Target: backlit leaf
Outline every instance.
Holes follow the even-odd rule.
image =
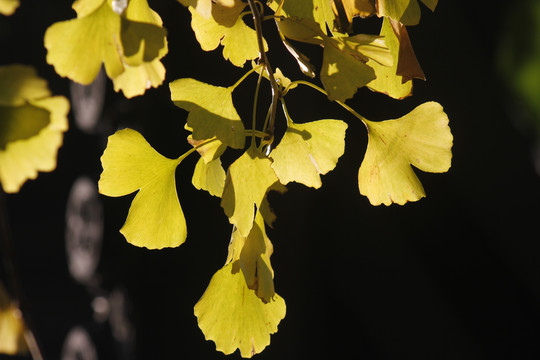
[[[194,187],[200,190],[204,190],[208,192],[213,196],[221,197],[225,182],[226,174],[223,168],[219,157],[206,163],[202,157],[198,161],[195,167],[192,179],[192,183]]]
[[[165,158],[153,149],[139,133],[130,129],[123,129],[109,137],[109,141],[101,159],[103,170],[98,184],[100,193],[109,196],[124,196],[139,190],[132,203],[125,223],[120,231],[132,245],[156,249],[179,246],[185,241],[187,233],[185,219],[177,197],[175,178],[175,171],[180,160]]]
[[[188,126],[193,129],[193,139],[198,140],[202,140],[209,139],[215,136],[224,144],[234,148],[243,148],[245,143],[245,133],[243,124],[234,106],[232,98],[232,92],[235,87],[221,87],[215,86],[198,81],[194,79],[186,78],[170,82],[171,98],[175,105],[189,111],[187,122]]]
[[[19,0],[0,0],[0,14],[7,15],[12,15],[19,6],[20,4]]]
[[[206,339],[214,341],[216,345],[216,349],[226,354],[231,354],[238,348],[242,357],[250,357],[262,351],[270,342],[270,335],[276,332],[278,324],[285,316],[286,308],[284,300],[276,293],[269,302],[264,302],[256,295],[255,291],[248,288],[238,260],[229,263],[215,273],[210,282],[204,294],[194,308],[194,312],[198,320],[198,324],[204,334]]]
[[[219,45],[223,45],[223,57],[231,62],[235,66],[242,67],[247,60],[255,59],[259,57],[259,51],[256,33],[253,29],[246,25],[242,18],[238,16],[244,7],[237,7],[238,11],[235,18],[235,22],[228,26],[218,23],[213,17],[207,18],[201,15],[191,7],[189,9],[192,15],[192,21],[191,26],[201,47],[205,51],[211,51],[216,49]],[[268,49],[266,42],[264,42],[265,50]],[[219,7],[215,3],[214,8]]]
[[[339,27],[342,32],[350,32],[352,29],[352,24],[353,18],[359,16],[365,18],[375,14],[375,10],[374,5],[372,0],[332,0],[332,9],[337,18],[336,18],[339,24]]]
[[[229,167],[222,199],[221,204],[231,224],[236,225],[241,236],[247,236],[251,230],[254,220],[254,211],[259,208],[267,192],[274,187],[280,188],[276,175],[271,167],[271,160],[268,158],[253,145],[233,163]]]
[[[56,159],[58,150],[63,140],[63,134],[68,128],[67,116],[69,109],[69,102],[63,96],[52,96],[47,88],[46,82],[38,77],[33,68],[21,65],[0,66],[0,182],[4,190],[9,193],[18,192],[25,181],[29,179],[36,179],[39,171],[50,172],[56,168]]]
[[[192,7],[196,9],[199,14],[208,19],[212,16],[212,0],[178,0],[180,3],[186,7]]]
[[[13,301],[9,297],[3,285],[0,282],[0,354],[17,355],[24,355],[28,353],[28,348],[24,336],[26,329],[22,315],[20,311]]]
[[[66,77],[83,84],[89,84],[94,80],[103,64],[109,77],[114,78],[124,71],[121,54],[118,50],[121,46],[121,17],[112,10],[107,0],[103,0],[101,4],[91,13],[79,18],[55,23],[48,28],[45,34],[45,46],[47,50],[47,62],[52,65],[60,76]]]
[[[417,0],[375,0],[378,17],[389,17],[405,25],[415,25],[419,23],[421,15],[421,10]],[[432,11],[434,11],[437,4],[438,0],[420,0]]]
[[[345,131],[348,124],[339,120],[320,120],[299,125],[289,121],[288,127],[280,142],[270,155],[273,161],[272,167],[280,181],[284,185],[292,181],[298,182],[310,187],[319,188],[322,184],[320,176],[325,174],[334,169],[339,157],[343,154],[345,146]]]
[[[361,194],[365,195],[373,205],[397,203],[402,205],[408,201],[416,201],[425,196],[424,190],[419,180],[410,165],[427,172],[445,172],[450,168],[452,155],[451,150],[453,139],[448,123],[448,118],[439,104],[434,102],[428,102],[419,106],[408,114],[398,119],[379,122],[365,121],[369,134],[368,147],[363,161],[359,170],[358,181]]]

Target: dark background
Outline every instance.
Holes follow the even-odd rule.
[[[497,68],[502,38],[515,33],[524,54],[540,40],[507,24],[513,13],[526,1],[487,5],[477,2],[441,1],[433,14],[423,5],[420,25],[409,28],[409,35],[428,81],[415,81],[414,96],[398,102],[361,88],[349,104],[370,120],[398,118],[425,101],[439,101],[448,115],[454,139],[452,169],[446,174],[418,173],[428,195],[424,200],[404,206],[374,207],[357,190],[357,173],[368,141],[363,124],[310,89],[295,89],[288,98],[289,111],[297,123],[324,118],[339,118],[348,122],[346,151],[334,171],[323,177],[323,187],[317,191],[292,184],[285,195],[272,195],[270,201],[279,218],[269,233],[275,249],[272,259],[277,292],[287,301],[287,315],[259,359],[322,359],[344,355],[367,359],[540,359],[540,252],[538,229],[540,210],[540,180],[535,170],[537,138],[536,120],[510,91]],[[105,233],[98,274],[92,287],[77,283],[68,272],[64,240],[66,203],[71,185],[82,174],[97,180],[102,169],[99,161],[108,137],[119,127],[137,128],[162,155],[176,157],[188,149],[183,128],[187,113],[171,104],[167,83],[185,76],[227,87],[245,72],[224,61],[219,50],[203,53],[191,32],[189,12],[174,0],[148,1],[161,16],[168,31],[169,53],[163,60],[168,72],[163,86],[128,101],[108,84],[100,131],[91,135],[77,129],[70,114],[70,129],[58,154],[58,169],[26,183],[18,194],[6,196],[7,209],[26,309],[45,359],[59,359],[66,334],[76,325],[86,328],[102,359],[224,359],[198,328],[193,308],[212,276],[224,263],[231,229],[217,199],[194,189],[190,182],[195,156],[182,163],[177,172],[178,194],[188,222],[188,241],[179,248],[153,251],[130,246],[119,232],[133,196],[121,198],[100,197],[105,210]],[[13,17],[0,17],[0,64],[21,63],[33,65],[48,82],[54,94],[69,96],[69,81],[56,75],[52,67],[46,64],[42,37],[49,24],[74,17],[70,2],[24,1]],[[91,302],[98,295],[105,296],[120,288],[129,300],[128,318],[135,332],[135,342],[121,345],[113,337],[110,325],[94,320]],[[270,45],[269,60],[292,78],[303,78],[280,43]],[[255,76],[240,87],[235,102],[248,119]],[[377,20],[354,25],[377,33]],[[531,27],[537,26],[523,11],[518,18]],[[310,49],[309,53],[319,65],[320,49]],[[276,39],[272,25],[268,25],[268,40]]]

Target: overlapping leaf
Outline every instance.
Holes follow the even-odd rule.
[[[292,181],[298,182],[310,187],[319,188],[322,184],[320,176],[325,174],[334,169],[339,157],[343,154],[345,146],[345,132],[347,124],[339,120],[320,120],[299,125],[289,121],[288,128],[280,142],[270,155],[273,161],[272,167],[280,181],[284,185]]]
[[[12,15],[19,6],[20,4],[19,0],[0,0],[0,14],[7,15]]]
[[[123,90],[127,97],[142,94],[147,87],[160,85],[164,77],[164,69],[159,61],[167,52],[166,32],[158,15],[150,9],[146,0],[131,0],[121,16],[113,10],[111,0],[78,0],[72,5],[79,16],[75,19],[55,23],[48,28],[45,34],[45,46],[48,50],[47,62],[54,66],[58,74],[83,84],[89,84],[94,80],[103,64],[109,77],[114,80],[122,74],[115,84],[115,90]],[[124,75],[126,68],[132,68]],[[132,75],[134,79],[125,79]]]
[[[365,121],[369,134],[368,147],[358,175],[359,190],[374,205],[397,203],[403,204],[409,201],[415,201],[425,196],[424,190],[419,180],[410,165],[427,172],[446,172],[450,167],[452,155],[451,150],[453,138],[448,125],[448,118],[439,104],[434,102],[428,102],[419,106],[402,118],[380,122]]]
[[[224,1],[214,3],[212,6],[212,16],[206,17],[198,12],[195,8],[191,7],[189,9],[192,15],[192,19],[191,26],[199,43],[204,51],[211,51],[216,49],[219,45],[223,45],[223,57],[231,62],[235,66],[242,67],[247,60],[255,59],[259,57],[259,50],[256,33],[253,29],[247,26],[240,15],[246,4],[239,0],[234,0],[229,4],[224,4]],[[265,50],[268,49],[266,41],[264,41]]]
[[[132,203],[125,223],[120,231],[132,245],[156,249],[179,246],[185,241],[187,233],[185,219],[177,196],[175,178],[175,171],[180,159],[167,159],[154,150],[138,132],[130,129],[123,129],[109,137],[108,145],[101,159],[103,170],[98,184],[100,193],[109,196],[123,196],[138,191]]]
[[[405,25],[415,25],[419,23],[421,15],[421,10],[417,0],[375,0],[376,3],[377,15],[381,17],[383,16],[391,18]],[[439,0],[420,0],[433,12]]]
[[[9,193],[18,192],[25,181],[29,179],[35,179],[40,171],[48,172],[55,169],[57,152],[63,141],[63,134],[68,128],[67,116],[69,109],[69,103],[64,96],[51,96],[45,81],[37,76],[33,68],[21,65],[0,66],[0,182],[4,190]]]
[[[226,176],[226,174],[222,166],[220,158],[206,162],[202,156],[198,161],[195,167],[192,179],[192,184],[198,189],[207,191],[213,196],[221,197],[224,187]]]
[[[205,339],[215,341],[216,349],[226,354],[231,354],[238,348],[242,357],[250,357],[262,351],[270,342],[270,335],[276,332],[278,324],[285,317],[286,307],[284,301],[277,293],[266,303],[261,300],[254,291],[248,288],[244,275],[240,268],[239,259],[227,264],[215,273],[202,297],[195,306],[194,310],[199,326],[205,335]]]
[[[275,188],[279,190],[282,186],[279,183],[275,173],[271,167],[271,160],[259,151],[255,146],[252,146],[229,167],[222,199],[221,204],[231,223],[236,226],[241,236],[248,236],[253,225],[255,209],[259,208],[268,191]]]
[[[215,136],[224,144],[233,148],[243,148],[245,143],[245,133],[243,124],[234,106],[232,98],[232,92],[235,87],[221,87],[215,86],[198,81],[194,79],[186,78],[170,82],[171,98],[175,105],[188,111],[187,125],[193,130],[193,139],[198,140],[202,140],[209,139]]]

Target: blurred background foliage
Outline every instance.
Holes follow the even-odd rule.
[[[362,88],[349,103],[368,119],[379,120],[399,117],[426,101],[439,101],[447,112],[454,137],[452,169],[446,174],[419,174],[428,198],[406,206],[374,207],[358,193],[356,175],[368,140],[363,125],[310,89],[295,89],[288,102],[289,112],[300,122],[333,117],[349,121],[346,150],[335,171],[323,177],[323,187],[316,191],[292,184],[287,193],[269,198],[279,218],[268,234],[274,244],[275,289],[287,301],[287,315],[270,345],[258,358],[324,358],[350,355],[364,359],[534,359],[540,357],[540,251],[538,229],[540,210],[540,181],[537,168],[540,109],[540,6],[535,0],[523,0],[498,4],[441,1],[433,14],[424,7],[420,24],[407,29],[427,81],[415,81],[414,95],[399,102]],[[66,251],[68,201],[73,185],[81,175],[96,183],[101,169],[99,159],[106,144],[106,137],[123,125],[139,130],[160,153],[173,158],[189,148],[183,128],[187,114],[173,105],[166,84],[130,101],[113,91],[110,81],[105,84],[105,103],[98,126],[89,131],[76,125],[72,113],[64,144],[60,150],[57,170],[25,184],[20,192],[5,199],[22,288],[38,342],[46,359],[68,358],[67,343],[94,344],[94,351],[85,352],[88,359],[223,359],[199,331],[192,309],[215,271],[223,265],[231,229],[216,199],[192,188],[191,175],[196,158],[185,160],[177,171],[177,185],[188,224],[188,241],[179,248],[155,251],[132,247],[118,231],[124,221],[131,198],[90,197],[103,211],[103,240],[98,247],[98,264],[89,277],[77,277],[70,268],[70,255]],[[22,63],[36,66],[39,75],[47,79],[54,94],[70,95],[70,81],[58,77],[46,62],[42,34],[51,23],[73,17],[71,2],[24,1],[13,16],[0,18],[1,64]],[[162,60],[167,70],[166,83],[184,76],[223,86],[233,84],[244,72],[224,62],[220,52],[202,53],[190,28],[189,12],[174,0],[150,0],[150,5],[160,14],[169,33],[169,54]],[[303,77],[290,57],[278,42],[269,52],[270,61],[292,79]],[[243,83],[235,100],[241,114],[249,118],[254,80]],[[379,20],[356,21],[354,29],[378,33]],[[320,48],[304,49],[319,67]],[[272,43],[275,33],[267,38]]]

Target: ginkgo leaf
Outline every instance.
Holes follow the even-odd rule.
[[[124,25],[122,33],[124,72],[113,79],[114,87],[115,91],[123,91],[124,95],[128,98],[144,94],[146,90],[152,87],[156,88],[162,84],[166,73],[165,68],[161,62],[160,59],[166,55],[168,51],[168,47],[166,37],[166,31],[162,27],[162,21],[158,14],[150,8],[146,0],[131,0],[124,12],[122,24]],[[129,48],[127,44],[131,44],[132,48],[130,51],[134,54],[130,57],[126,57]],[[137,35],[137,29],[144,34],[146,33],[145,38]]]
[[[9,193],[18,192],[25,181],[29,179],[36,179],[39,171],[50,172],[56,168],[56,159],[58,150],[63,140],[63,134],[68,128],[67,116],[69,109],[69,102],[64,96],[51,96],[45,81],[39,78],[32,67],[17,65],[0,67],[0,123],[0,182],[4,190]]]
[[[410,165],[413,165],[422,171],[439,173],[445,172],[450,168],[452,155],[451,150],[453,139],[448,123],[448,118],[440,104],[433,102],[428,102],[419,106],[408,114],[398,119],[379,122],[365,121],[369,134],[369,141],[364,159],[359,170],[358,179],[360,193],[368,197],[369,201],[374,205],[397,203],[401,205],[409,201],[416,201],[425,196],[425,191]]]
[[[211,51],[216,49],[219,45],[223,45],[223,57],[231,62],[235,66],[242,67],[247,60],[255,59],[259,57],[259,50],[256,33],[253,29],[246,25],[242,18],[238,16],[242,10],[242,7],[238,7],[239,11],[236,17],[236,21],[230,26],[226,26],[216,22],[214,18],[206,18],[198,13],[196,10],[191,7],[189,9],[192,15],[192,20],[191,25],[197,40],[204,51]],[[264,41],[265,52],[268,48],[266,41]]]
[[[22,355],[27,354],[28,350],[27,344],[24,335],[25,335],[26,327],[20,311],[13,301],[9,297],[3,285],[0,282],[0,354],[17,355]]]
[[[405,25],[416,25],[419,23],[421,15],[421,10],[417,0],[375,0],[378,17],[389,17]],[[432,11],[434,11],[437,4],[438,0],[420,0]]]
[[[352,29],[352,24],[353,18],[358,16],[365,18],[375,14],[375,10],[374,5],[372,0],[332,0],[332,9],[335,15],[337,16],[336,19],[339,24],[339,29],[343,32],[350,32]]]
[[[125,223],[120,231],[131,244],[152,249],[160,249],[166,247],[175,247],[180,245],[185,241],[187,233],[185,218],[177,196],[175,178],[175,170],[181,159],[169,159],[156,152],[136,130],[124,129],[117,132],[109,137],[108,143],[101,159],[103,170],[99,180],[99,192],[104,195],[117,197],[127,195],[139,190],[132,203]]]
[[[234,261],[227,264],[214,274],[204,294],[194,308],[194,312],[198,320],[198,324],[204,334],[206,339],[214,341],[216,345],[216,349],[226,354],[231,354],[238,348],[242,357],[250,357],[262,351],[270,342],[270,335],[276,332],[279,322],[285,317],[286,309],[285,302],[278,294],[274,294],[271,300],[265,303],[257,296],[255,292],[247,287],[246,282],[238,261]]]
[[[208,19],[212,16],[212,0],[178,0],[180,3],[186,7],[192,7],[196,9],[199,14]]]
[[[171,98],[175,105],[189,111],[187,122],[188,126],[193,129],[193,139],[198,140],[202,140],[209,139],[215,136],[224,144],[234,148],[243,148],[245,143],[245,133],[244,126],[234,106],[232,98],[232,92],[235,87],[219,87],[208,84],[189,78],[174,80],[169,84],[171,92]]]
[[[292,181],[298,182],[310,187],[319,188],[322,184],[320,176],[325,174],[334,169],[339,157],[343,154],[345,146],[345,131],[348,124],[339,120],[320,120],[301,124],[296,124],[289,120],[287,131],[279,143],[269,156],[273,159],[272,167],[280,181],[284,185]]]
[[[376,78],[366,85],[367,87],[374,91],[384,93],[391,97],[398,99],[402,99],[412,94],[412,88],[413,84],[411,79],[406,79],[396,73],[400,60],[400,40],[396,35],[391,24],[392,21],[385,17],[381,29],[380,35],[384,36],[386,45],[392,53],[393,61],[393,66],[383,66],[370,59],[367,64],[375,70]]]
[[[198,161],[195,167],[192,179],[192,183],[194,187],[200,190],[204,190],[208,192],[213,196],[221,197],[224,187],[226,176],[225,170],[223,169],[220,158],[210,161],[207,164],[202,157]]]
[[[187,139],[192,146],[197,147],[197,151],[206,164],[219,158],[223,154],[227,147],[227,146],[217,139],[211,139],[211,141],[205,140],[194,140],[191,134]],[[193,129],[188,129],[191,131]]]
[[[83,84],[89,84],[94,80],[103,63],[108,77],[113,79],[124,72],[124,65],[135,67],[145,63],[149,63],[164,56],[167,52],[166,32],[161,25],[161,20],[158,15],[149,8],[146,0],[131,0],[122,15],[116,13],[111,6],[111,0],[79,0],[72,5],[77,12],[78,18],[53,24],[46,31],[44,40],[47,51],[47,62],[55,67],[58,74]]]
[[[254,210],[259,208],[266,194],[271,188],[275,187],[280,188],[278,180],[271,166],[271,160],[254,146],[250,146],[246,152],[241,156],[229,167],[221,203],[225,213],[229,218],[230,223],[237,226],[240,235],[247,236],[251,230],[254,220]]]
[[[227,263],[233,261],[238,261],[244,276],[247,286],[256,292],[257,296],[265,302],[270,302],[275,293],[273,279],[274,273],[270,263],[270,257],[273,252],[273,246],[266,234],[265,227],[265,221],[263,218],[262,213],[258,211],[256,215],[254,224],[248,236],[244,238],[234,227],[229,246],[229,251]]]
[[[121,17],[113,11],[107,0],[103,0],[100,6],[91,13],[79,18],[55,23],[47,29],[44,40],[47,51],[47,62],[54,66],[56,72],[61,76],[66,77],[83,84],[89,84],[95,79],[103,63],[108,76],[113,79],[124,71],[121,54],[119,53],[121,24]]]
[[[19,6],[20,4],[19,0],[0,0],[0,14],[7,15],[12,15]]]
[[[296,88],[297,84],[295,83],[291,85],[291,80],[283,74],[281,70],[278,68],[276,68],[274,74],[274,78],[279,86],[283,89],[288,87],[290,86],[289,90],[290,89]],[[251,61],[252,67],[256,69],[255,71],[259,74],[262,72],[263,77],[268,80],[269,79],[267,71],[263,71],[264,67],[259,66],[258,68],[256,64],[253,60],[252,63]]]
[[[426,80],[425,76],[419,64],[411,44],[406,27],[402,24],[394,20],[388,19],[391,25],[394,33],[399,41],[399,57],[397,65],[396,74],[403,77],[404,80],[409,80],[415,78],[423,80]]]

